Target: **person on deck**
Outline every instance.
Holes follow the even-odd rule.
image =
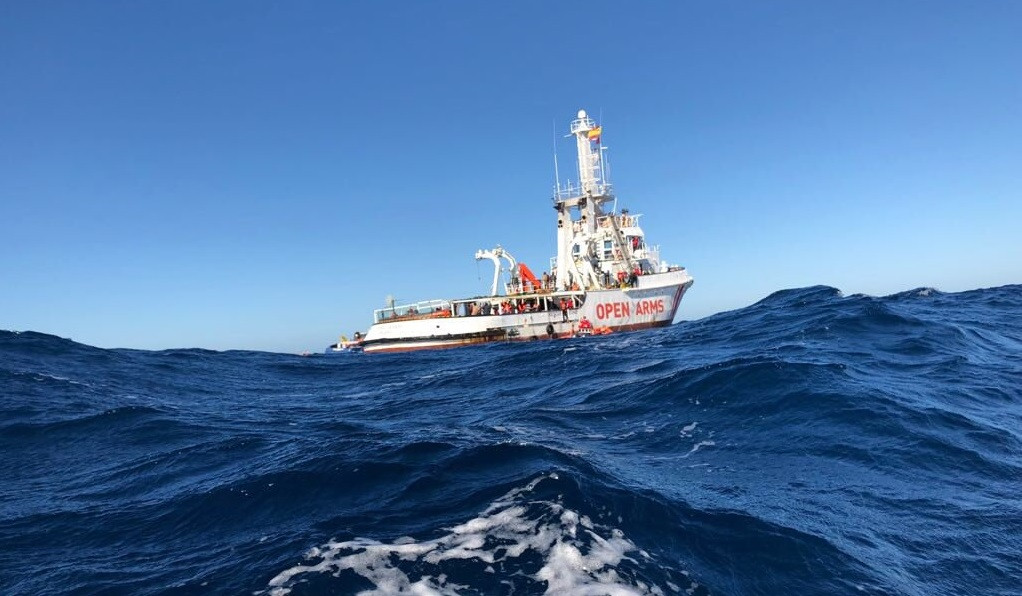
[[[569,322],[568,311],[568,302],[566,299],[562,298],[560,302],[560,306],[562,313],[562,322]]]

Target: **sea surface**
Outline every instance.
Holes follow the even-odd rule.
[[[0,331],[0,594],[529,594],[1022,594],[1022,285],[950,294],[923,288],[885,297],[850,296],[824,286],[779,291],[752,306],[655,331],[389,355],[301,356],[241,351],[100,349],[41,333]]]

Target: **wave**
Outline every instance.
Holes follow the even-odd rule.
[[[494,344],[444,352],[321,358],[244,351],[99,349],[47,334],[0,332],[0,446],[8,471],[0,504],[0,593],[79,592],[304,594],[428,590],[441,593],[1015,593],[1022,580],[1015,529],[1022,525],[1017,478],[1022,477],[1022,363],[1022,285],[957,293],[921,288],[881,297],[846,295],[826,285],[777,292],[748,307],[648,332],[529,344]]]

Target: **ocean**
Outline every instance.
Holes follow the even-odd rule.
[[[41,333],[0,331],[0,447],[3,475],[0,497],[0,594],[15,594],[697,594],[1022,594],[1022,284],[958,293],[919,289],[884,297],[847,295],[825,286],[780,291],[749,307],[654,331],[399,354],[298,355],[240,351],[100,349]]]

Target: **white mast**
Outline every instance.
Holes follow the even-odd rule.
[[[589,136],[591,131],[595,131],[597,139],[600,132],[595,122],[587,116],[585,110],[578,110],[578,118],[571,123],[571,131],[576,137],[578,160],[578,170],[581,190],[584,195],[593,196],[603,195],[604,190],[601,175],[601,160],[599,144],[594,148]]]

